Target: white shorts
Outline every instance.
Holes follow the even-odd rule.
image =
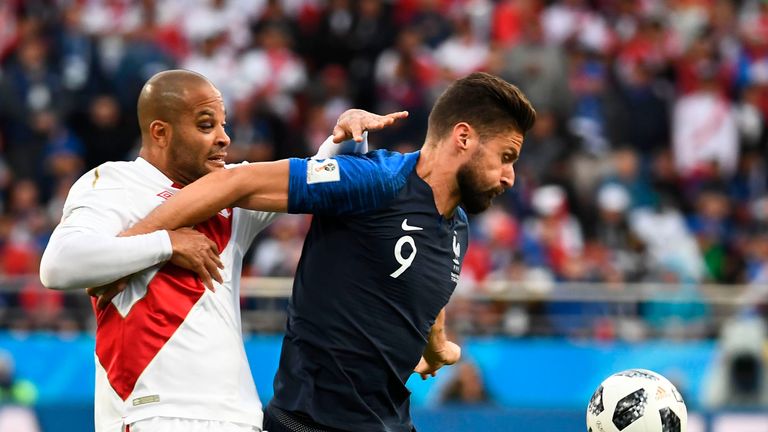
[[[124,432],[229,432],[260,432],[259,428],[255,426],[239,423],[180,418],[162,417],[154,417],[138,421],[124,427]]]

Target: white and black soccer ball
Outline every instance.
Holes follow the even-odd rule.
[[[687,411],[683,398],[671,382],[661,375],[651,371],[642,369],[630,369],[612,375],[603,381],[594,393],[587,408],[586,418],[587,432],[685,432],[687,428]]]

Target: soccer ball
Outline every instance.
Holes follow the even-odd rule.
[[[670,381],[655,372],[641,369],[631,369],[612,375],[604,380],[594,393],[587,408],[586,420],[588,432],[685,432],[687,428],[687,410],[681,395]]]

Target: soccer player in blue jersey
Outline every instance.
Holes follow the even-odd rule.
[[[231,206],[270,211],[314,214],[294,282],[279,367],[274,382],[275,395],[265,413],[265,431],[413,431],[406,382],[414,370],[425,377],[458,360],[461,350],[443,334],[444,310],[459,277],[468,242],[466,213],[478,213],[489,207],[493,198],[514,184],[514,163],[520,154],[524,136],[535,120],[535,110],[518,88],[494,76],[476,72],[453,83],[436,102],[429,117],[426,139],[420,151],[402,154],[380,150],[357,156],[338,156],[327,160],[293,159],[249,165],[206,175],[163,204],[126,234],[188,226]]]

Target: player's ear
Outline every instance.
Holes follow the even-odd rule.
[[[163,148],[167,147],[170,143],[172,131],[171,130],[170,124],[160,120],[155,120],[150,123],[149,130],[153,142]]]
[[[471,132],[471,128],[468,124],[464,122],[460,122],[455,125],[453,131],[453,136],[456,147],[460,152],[465,152],[470,148],[471,144],[470,140]]]

